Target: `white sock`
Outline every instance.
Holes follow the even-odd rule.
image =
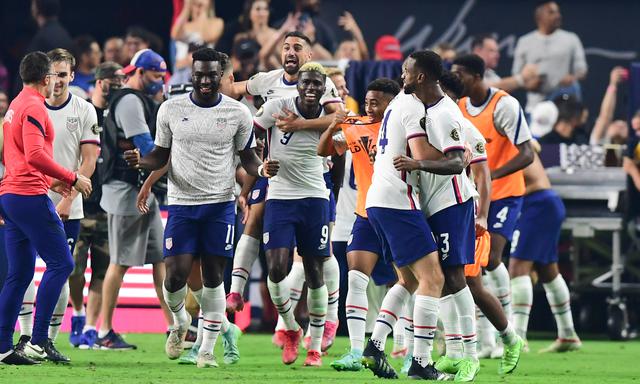
[[[411,295],[405,304],[404,309],[404,317],[406,325],[404,330],[405,332],[405,345],[408,354],[413,354],[415,334],[414,336],[414,328],[413,315],[415,304],[415,295]]]
[[[374,281],[370,278],[366,291],[367,303],[368,303],[366,307],[368,308],[366,319],[365,333],[370,334],[372,333],[375,326],[376,320],[381,307],[385,296],[389,289],[388,287],[384,286],[380,286],[376,285]]]
[[[299,329],[299,326],[295,320],[293,313],[292,301],[290,295],[290,291],[287,278],[283,279],[280,283],[273,283],[269,277],[267,283],[271,299],[277,310],[283,323],[283,329],[290,330],[295,330]]]
[[[309,350],[320,352],[321,350],[322,339],[327,311],[328,290],[325,284],[319,288],[313,289],[308,288],[307,296],[307,300],[309,312],[309,326],[311,341]]]
[[[371,338],[373,342],[379,350],[384,351],[387,337],[389,333],[393,331],[393,328],[397,320],[402,313],[403,307],[411,295],[403,286],[396,284],[388,291],[382,303],[380,311],[377,318]]]
[[[340,290],[339,291],[340,279],[340,271],[337,259],[333,256],[330,256],[323,264],[323,276],[328,292],[328,304],[327,308],[326,321],[334,323],[338,323],[338,310]]]
[[[465,287],[465,288],[452,295],[454,300],[459,319],[460,328],[464,347],[464,352],[463,357],[474,361],[478,361],[477,350],[477,335],[475,315],[475,305],[472,294],[468,286]]]
[[[440,299],[432,297],[420,295],[416,295],[414,311],[414,347],[413,356],[416,361],[423,367],[432,362],[431,355],[439,310],[439,303]]]
[[[234,256],[231,282],[230,293],[238,293],[242,295],[250,274],[253,265],[258,256],[260,248],[260,240],[252,237],[246,234],[242,234],[237,244]]]
[[[463,345],[459,319],[455,301],[453,295],[448,295],[440,298],[440,317],[442,321],[444,329],[446,350],[446,356],[453,359],[460,359],[463,355]]]
[[[515,331],[511,322],[508,322],[507,326],[504,330],[500,331],[499,332],[499,336],[504,344],[507,345],[514,345],[517,340],[517,335]]]
[[[348,289],[346,298],[345,309],[350,342],[352,351],[356,350],[362,352],[364,349],[365,334],[366,320],[368,308],[367,293],[367,286],[369,282],[369,277],[360,271],[352,270],[348,272]]]
[[[476,308],[477,320],[478,340],[482,349],[493,349],[496,345],[495,335],[497,331],[490,321],[477,306]],[[485,273],[481,278],[484,288],[492,294],[494,294],[494,287],[491,278]]]
[[[567,285],[562,275],[559,275],[549,283],[543,284],[549,304],[554,315],[558,331],[558,337],[562,339],[573,339],[577,338],[573,322],[570,303],[570,293]]]
[[[64,318],[65,312],[68,305],[69,291],[69,285],[67,280],[62,288],[61,292],[51,317],[48,333],[49,339],[55,342]]]
[[[20,326],[21,335],[31,336],[33,327],[33,317],[34,307],[36,295],[36,288],[34,280],[32,280],[24,294],[23,301],[22,305],[20,310],[18,319]]]
[[[291,302],[291,312],[294,313],[297,306],[301,298],[302,291],[304,286],[305,278],[304,271],[304,267],[302,262],[293,262],[291,270],[289,274],[283,281],[286,280],[289,291]],[[282,330],[286,328],[284,321],[280,315],[276,326],[276,330]]]
[[[76,317],[86,316],[86,313],[84,305],[83,305],[81,309],[79,311],[74,308],[73,311],[73,316]]]
[[[194,345],[199,347],[202,343],[203,333],[203,324],[204,324],[203,320],[202,311],[200,310],[198,314],[197,333],[197,337]],[[198,305],[201,307],[202,299],[202,294],[203,290],[202,288],[196,291],[193,290],[191,291],[194,298]]]
[[[204,326],[203,327],[203,339],[198,353],[212,352],[219,334],[225,312],[226,304],[224,286],[222,283],[215,288],[203,287],[202,292],[202,309]]]
[[[511,281],[512,301],[514,326],[517,334],[525,340],[528,327],[528,323],[533,300],[533,288],[531,279],[529,275],[515,277]]]
[[[394,326],[393,331],[393,350],[396,351],[404,349],[405,347],[404,330],[407,325],[407,319],[403,314],[398,320]]]
[[[498,267],[492,271],[487,270],[487,274],[492,280],[496,295],[502,306],[508,320],[511,321],[512,317],[510,285],[510,279],[508,271],[502,262]]]
[[[188,326],[188,315],[185,306],[185,300],[187,293],[187,288],[186,284],[174,292],[169,292],[166,287],[164,283],[162,284],[164,299],[173,316],[174,327],[183,327]]]

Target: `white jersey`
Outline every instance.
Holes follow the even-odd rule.
[[[357,192],[353,170],[352,157],[351,152],[347,150],[344,155],[345,164],[342,185],[338,197],[336,207],[336,221],[331,236],[332,241],[343,242],[347,242],[356,218],[355,212],[356,208]]]
[[[293,97],[298,95],[297,86],[297,81],[293,82],[289,82],[284,78],[285,73],[284,69],[277,69],[267,72],[261,72],[251,77],[247,82],[246,89],[249,94],[256,96],[261,96],[265,101],[283,98]],[[325,82],[325,91],[320,100],[322,106],[332,103],[343,103],[334,84],[328,76]]]
[[[462,121],[466,144],[467,142],[471,148],[471,164],[472,164],[487,160],[486,145],[486,140],[483,136],[481,132],[475,127],[471,121],[463,117],[463,121]]]
[[[248,108],[240,102],[221,94],[217,103],[209,108],[195,104],[190,93],[175,97],[161,104],[158,112],[155,144],[160,147],[172,149],[168,176],[168,205],[199,205],[233,201],[235,185],[235,156],[238,152],[255,146],[252,125],[252,117]]]
[[[391,102],[385,111],[378,137],[377,152],[374,164],[374,171],[371,185],[367,194],[366,208],[375,207],[380,207],[404,210],[411,210],[420,209],[416,191],[418,172],[398,172],[393,165],[393,158],[402,155],[410,155],[408,140],[417,137],[426,137],[426,132],[424,127],[426,115],[424,104],[414,95],[401,92]]]
[[[463,151],[466,140],[466,133],[465,126],[467,121],[462,114],[456,103],[447,96],[443,96],[436,104],[426,107],[426,130],[429,143],[436,149],[444,154],[454,150]],[[427,172],[420,172],[420,206],[427,217],[454,205],[463,203],[472,198],[476,197],[477,193],[474,188],[464,169],[460,175],[439,175]]]
[[[57,163],[70,170],[77,171],[81,163],[81,144],[101,145],[96,111],[92,104],[77,96],[71,94],[65,103],[55,108],[45,103],[55,131],[55,136],[53,146],[53,157]],[[69,219],[74,220],[84,218],[83,210],[82,197],[80,193],[72,202]],[[48,194],[55,206],[63,199],[61,195],[50,190]]]
[[[267,136],[270,159],[279,160],[280,167],[277,175],[269,179],[269,188],[266,200],[277,199],[289,200],[307,198],[329,198],[329,193],[323,176],[324,170],[324,158],[317,155],[317,147],[321,133],[316,130],[304,130],[288,133],[284,133],[275,126],[275,120],[272,115],[286,108],[303,117],[296,104],[297,97],[269,100],[263,105],[254,118],[254,126],[267,131]],[[316,118],[324,115],[324,109],[319,107],[319,115],[312,118]]]

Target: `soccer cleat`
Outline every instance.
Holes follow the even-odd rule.
[[[30,343],[33,349],[35,347],[39,347],[44,353],[46,360],[56,363],[60,363],[64,364],[72,362],[68,357],[59,352],[55,347],[54,343],[51,339],[47,339],[41,343],[36,346]]]
[[[243,310],[244,305],[244,301],[242,297],[239,293],[233,292],[230,293],[226,295],[226,311],[229,313],[233,313],[238,312]]]
[[[379,350],[370,338],[363,353],[361,361],[364,367],[371,370],[375,376],[382,378],[397,379],[398,375],[388,361],[384,352]]]
[[[303,332],[301,328],[296,331],[290,330],[284,331],[284,343],[282,355],[282,359],[283,363],[288,365],[294,363],[298,356],[299,344],[302,337]]]
[[[25,348],[27,344],[31,339],[31,337],[26,335],[21,335],[19,339],[17,344],[14,346],[14,350],[23,354],[25,354]]]
[[[238,326],[232,323],[229,323],[229,328],[226,332],[222,333],[224,354],[224,358],[223,359],[224,363],[228,365],[237,363],[240,359],[240,353],[237,344],[242,332]]]
[[[187,333],[191,319],[189,314],[187,314],[189,320],[184,324],[173,325],[169,330],[169,334],[166,340],[165,347],[165,352],[169,359],[174,360],[180,357],[183,350],[183,343]]]
[[[315,351],[311,350],[307,352],[307,356],[303,364],[303,366],[307,366],[320,367],[322,366],[321,354],[317,351]]]
[[[480,365],[479,361],[475,361],[467,358],[466,359],[462,359],[458,366],[458,370],[455,376],[454,381],[459,382],[470,382],[474,380],[476,376],[480,369]]]
[[[74,347],[78,347],[81,344],[83,331],[82,331],[86,323],[86,316],[72,316],[71,321],[71,329],[69,337],[70,344]]]
[[[276,330],[273,335],[272,339],[272,343],[277,347],[280,349],[283,349],[285,340],[285,330]]]
[[[339,323],[330,321],[325,321],[325,323],[322,340],[321,347],[322,352],[326,352],[333,344],[335,339]]]
[[[547,347],[540,350],[539,353],[549,353],[554,352],[559,353],[579,350],[583,346],[581,341],[578,337],[570,339],[563,339],[559,338],[555,340],[552,344]]]
[[[408,372],[412,364],[413,358],[413,357],[412,353],[408,353],[405,357],[403,363],[403,365],[401,369],[401,373],[406,374],[408,374]]]
[[[16,350],[8,352],[4,357],[0,357],[0,365],[36,365],[41,364],[39,361],[32,359],[21,352]]]
[[[83,333],[81,336],[80,344],[78,345],[79,349],[83,349],[84,350],[89,349],[93,349],[96,345],[96,343],[98,339],[98,332],[94,329],[90,329]]]
[[[450,374],[455,374],[460,370],[460,365],[463,361],[463,359],[454,359],[447,356],[441,356],[435,364],[435,367],[438,371]]]
[[[104,350],[133,350],[137,349],[137,345],[130,344],[124,341],[123,338],[112,329],[106,336],[102,338],[98,338],[96,342],[96,346]]]
[[[200,346],[194,344],[191,349],[190,349],[186,352],[179,358],[178,363],[182,365],[196,365],[197,363],[197,359],[198,353]]]
[[[362,351],[351,351],[346,353],[339,359],[331,362],[330,366],[338,371],[360,371],[364,368],[361,362],[362,355]]]
[[[213,367],[217,368],[218,364],[212,352],[207,351],[205,352],[199,352],[196,359],[196,366],[199,368],[206,368]]]
[[[515,370],[519,361],[521,353],[524,347],[524,341],[518,336],[516,336],[517,340],[514,344],[509,346],[505,345],[504,348],[504,352],[497,372],[501,375],[509,374]]]
[[[409,350],[405,347],[400,346],[396,347],[394,344],[394,348],[390,355],[391,357],[392,358],[397,359],[401,359],[405,358]]]
[[[23,350],[25,355],[30,358],[36,360],[40,361],[44,361],[46,358],[46,353],[44,349],[38,345],[33,344],[29,340],[25,345]]]
[[[446,374],[440,372],[435,368],[433,363],[429,363],[424,367],[421,366],[415,358],[412,361],[411,366],[408,372],[408,377],[412,379],[423,380],[445,380],[448,378]]]

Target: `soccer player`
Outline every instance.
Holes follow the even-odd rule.
[[[375,151],[379,130],[385,110],[391,101],[400,91],[399,85],[391,79],[376,79],[368,85],[365,100],[365,110],[368,116],[360,118],[349,117],[343,122],[337,119],[321,136],[318,148],[319,156],[327,156],[351,152],[353,159],[353,172],[357,188],[356,217],[347,246],[348,276],[348,291],[345,306],[351,346],[350,351],[330,365],[338,371],[357,371],[362,369],[361,359],[364,348],[366,319],[368,310],[367,287],[373,271],[382,255],[382,250],[377,237],[367,218],[365,207],[366,196],[370,186],[373,173],[373,167],[368,153]],[[382,263],[377,269],[393,273],[392,266]],[[391,281],[396,280],[394,275]]]
[[[289,281],[286,277],[290,253],[295,246],[303,260],[308,292],[307,300],[309,309],[311,342],[304,366],[318,366],[322,364],[320,353],[327,307],[328,293],[323,276],[323,264],[330,255],[329,212],[329,192],[325,184],[323,174],[323,158],[317,155],[317,147],[321,131],[311,127],[293,132],[287,132],[276,126],[276,115],[284,109],[294,111],[303,118],[315,119],[325,114],[320,102],[325,91],[326,73],[323,67],[316,63],[308,62],[299,69],[298,96],[267,101],[254,117],[255,128],[266,131],[270,158],[281,161],[280,175],[270,180],[265,211],[263,239],[269,271],[268,286],[271,297],[285,325],[282,359],[285,364],[292,364],[297,359],[299,342],[302,336],[302,331],[293,314]]]
[[[531,136],[522,109],[517,100],[501,90],[489,87],[483,82],[484,62],[479,56],[471,54],[456,58],[451,71],[460,78],[464,86],[463,97],[457,102],[464,115],[479,129],[487,141],[486,149],[492,182],[491,197],[488,220],[488,230],[491,235],[491,247],[489,260],[486,270],[486,275],[494,287],[495,293],[502,305],[507,318],[511,318],[510,281],[508,272],[502,261],[502,253],[507,242],[511,241],[517,218],[520,212],[525,188],[524,179],[522,170],[533,161],[533,153],[530,143]],[[490,342],[487,351],[493,350],[494,356],[502,355],[499,349],[492,348]],[[486,356],[486,352],[481,350],[480,356]]]
[[[69,92],[69,85],[74,77],[75,57],[66,49],[54,49],[47,54],[52,63],[53,71],[57,73],[53,92],[45,103],[55,131],[54,150],[54,160],[66,168],[90,178],[94,172],[100,143],[96,112],[90,103]],[[83,217],[82,197],[76,190],[64,198],[58,193],[50,191],[49,196],[63,222],[67,241],[73,255],[80,228],[80,221]],[[21,336],[16,348],[24,350],[27,355],[39,359],[49,359],[55,361],[70,361],[56,350],[46,351],[35,346],[29,342],[33,320],[33,303],[36,297],[35,283],[32,281],[25,295],[19,318],[21,329]],[[69,285],[65,284],[52,315],[49,328],[49,339],[55,343],[67,307],[69,295]]]
[[[72,187],[86,198],[91,192],[91,183],[88,178],[63,167],[55,162],[52,157],[55,131],[44,104],[45,99],[52,96],[56,74],[53,70],[50,59],[43,52],[34,52],[26,55],[20,63],[19,71],[23,84],[23,90],[11,103],[3,121],[4,141],[3,156],[5,172],[0,188],[0,214],[6,222],[5,247],[9,263],[8,277],[0,295],[0,363],[14,365],[37,364],[21,352],[13,350],[13,332],[22,299],[34,273],[36,253],[40,255],[47,265],[37,296],[36,315],[31,341],[33,345],[48,351],[54,349],[48,334],[49,322],[62,289],[73,268],[73,261],[66,238],[63,224],[47,194],[50,187],[65,197],[70,194]]]
[[[310,61],[313,53],[311,40],[302,33],[296,31],[286,33],[282,48],[281,59],[283,68],[257,74],[247,81],[234,83],[234,95],[248,94],[261,97],[266,101],[284,97],[293,97],[298,94],[297,85],[301,66]],[[258,256],[263,221],[264,205],[267,189],[267,180],[258,178],[253,190],[246,190],[254,183],[247,181],[243,187],[242,199],[250,193],[248,201],[250,205],[249,216],[243,233],[238,242],[233,266],[231,287],[227,299],[227,311],[232,312],[242,310],[243,304],[242,295],[252,266]],[[307,128],[326,129],[333,118],[328,116],[315,119],[302,119],[291,111],[284,111],[286,118],[278,120],[277,124],[287,130],[294,131]],[[304,268],[300,258],[295,256],[289,277],[294,311],[300,298],[304,283]],[[336,296],[339,292],[339,268],[335,258],[329,258],[324,266],[327,286],[333,294],[330,300],[335,309],[338,303]],[[327,78],[326,88],[320,101],[326,113],[331,114],[341,108],[341,100],[333,82]],[[274,335],[274,343],[282,348],[284,340],[284,323],[280,317]],[[337,324],[328,323],[325,332],[332,330],[334,337]],[[323,339],[323,344],[328,345],[329,339],[327,334]],[[281,116],[283,111],[276,112]]]
[[[161,105],[158,115],[156,146],[148,155],[141,158],[138,150],[126,151],[125,157],[130,166],[153,170],[161,169],[171,159],[169,167],[169,216],[164,235],[164,250],[167,273],[163,286],[166,303],[174,315],[174,325],[167,339],[165,351],[170,359],[178,358],[182,350],[182,343],[191,321],[183,303],[187,294],[186,279],[190,273],[194,257],[200,256],[203,283],[202,294],[202,306],[204,326],[203,340],[197,359],[197,367],[217,367],[213,350],[225,313],[225,297],[223,283],[223,274],[227,259],[233,256],[235,209],[233,190],[235,183],[234,154],[239,153],[244,167],[249,174],[270,177],[277,174],[278,161],[267,161],[263,165],[255,153],[251,114],[246,106],[218,92],[222,72],[220,53],[210,48],[203,48],[193,53],[192,76],[194,91],[167,101]]]
[[[392,259],[399,272],[399,282],[386,294],[372,335],[363,353],[363,362],[377,377],[394,378],[398,376],[387,360],[384,351],[386,336],[392,329],[402,310],[412,293],[416,292],[413,319],[415,329],[413,359],[408,374],[413,379],[437,379],[442,376],[435,368],[430,357],[439,309],[439,300],[444,281],[437,251],[438,247],[431,233],[431,229],[421,211],[416,191],[418,172],[398,171],[397,165],[402,156],[408,154],[415,160],[429,160],[422,163],[422,168],[429,172],[444,174],[460,174],[464,167],[463,150],[447,152],[445,159],[430,147],[427,140],[425,104],[430,105],[440,100],[443,94],[437,83],[443,72],[442,59],[433,51],[419,51],[411,54],[403,64],[402,77],[405,85],[404,90],[387,106],[379,134],[372,183],[367,195],[366,206],[368,217],[382,245],[384,257],[388,260]]]
[[[525,340],[528,324],[530,310],[533,302],[533,289],[530,273],[535,268],[542,283],[557,325],[558,337],[552,344],[540,352],[562,352],[578,350],[582,344],[574,328],[570,303],[570,292],[564,279],[558,270],[558,241],[560,236],[561,226],[565,216],[565,210],[561,199],[553,190],[539,157],[535,155],[533,163],[523,170],[526,187],[521,214],[514,232],[509,263],[514,312],[514,322],[516,333]]]

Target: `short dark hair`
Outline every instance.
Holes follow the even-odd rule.
[[[466,70],[471,73],[479,76],[484,77],[485,68],[485,64],[482,58],[475,54],[466,54],[455,59],[453,62],[454,65],[459,65],[465,67]]]
[[[125,36],[129,36],[137,38],[139,38],[147,43],[151,43],[151,32],[144,28],[139,26],[132,26],[127,29]]]
[[[442,87],[453,93],[457,99],[461,97],[463,92],[464,86],[460,79],[455,75],[449,71],[445,71],[440,79],[440,83]]]
[[[46,18],[52,18],[58,16],[60,11],[60,0],[34,0],[38,14]]]
[[[440,79],[444,70],[442,60],[440,56],[436,53],[430,50],[424,50],[422,51],[417,51],[410,54],[409,57],[415,60],[415,65],[428,75],[430,79],[436,81]]]
[[[82,55],[91,52],[91,45],[98,42],[92,35],[84,34],[86,35],[81,35],[76,37],[73,41],[74,45],[74,51],[73,49],[74,54],[77,58],[81,58]]]
[[[74,56],[68,50],[61,48],[57,48],[48,52],[47,55],[52,63],[61,62],[67,62],[70,66],[73,71],[76,65],[76,60]]]
[[[556,105],[558,109],[558,116],[557,121],[561,121],[570,122],[574,119],[579,119],[582,115],[584,108],[584,106],[575,96],[566,94],[562,94],[554,99],[553,101]]]
[[[216,61],[220,63],[222,69],[226,63],[227,59],[223,58],[221,53],[212,48],[207,47],[203,47],[193,52],[192,57],[194,62],[197,61],[208,61],[212,62]]]
[[[49,72],[51,64],[51,61],[45,53],[40,51],[35,51],[24,56],[19,65],[19,73],[22,80],[25,84],[34,84],[39,82],[44,79]]]
[[[301,32],[297,31],[293,31],[286,33],[284,38],[286,41],[286,38],[291,37],[295,37],[300,38],[307,42],[311,47],[312,43],[310,39],[310,38]]]
[[[484,43],[485,40],[488,39],[497,40],[495,34],[491,33],[483,33],[477,35],[473,37],[471,44],[471,50],[475,50],[474,49],[483,47]]]
[[[395,81],[391,79],[387,78],[378,78],[369,83],[367,87],[367,91],[378,91],[395,97],[399,93],[401,89],[400,85]]]

